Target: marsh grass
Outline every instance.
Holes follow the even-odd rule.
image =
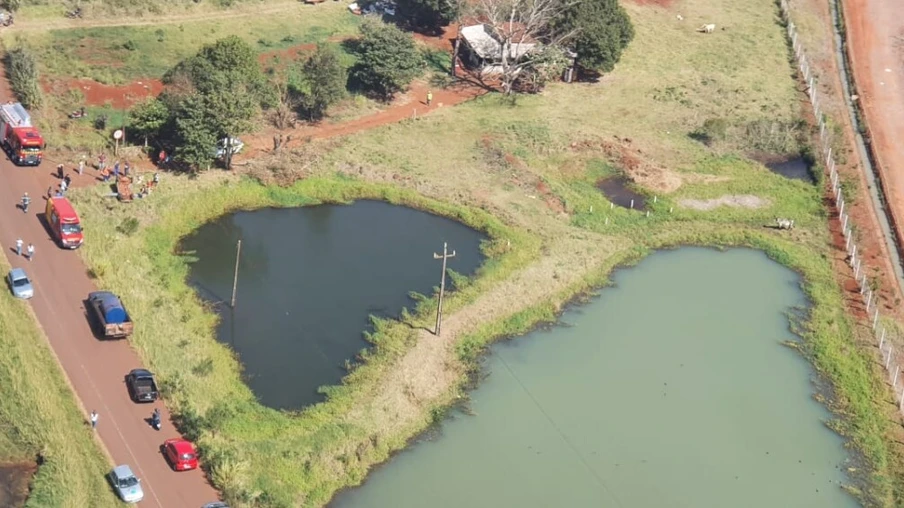
[[[570,299],[604,284],[613,267],[636,261],[652,250],[686,244],[754,247],[800,272],[812,307],[807,320],[797,323],[804,353],[833,386],[835,399],[826,401],[839,417],[831,423],[869,463],[865,488],[880,506],[901,505],[894,492],[904,476],[889,457],[896,444],[885,439],[892,424],[884,412],[886,389],[846,312],[833,271],[825,213],[818,187],[780,177],[733,151],[716,152],[689,136],[705,118],[731,116],[740,126],[771,119],[791,126],[802,115],[775,4],[769,0],[747,2],[688,0],[682,3],[683,23],[661,10],[626,4],[638,34],[616,70],[597,84],[552,85],[542,96],[521,97],[514,106],[491,95],[454,108],[441,108],[427,116],[361,133],[335,143],[307,173],[311,177],[290,187],[264,187],[250,180],[212,172],[194,180],[165,176],[156,194],[128,206],[140,225],[130,237],[116,231],[122,208],[90,188],[71,193],[87,227],[83,255],[99,282],[123,295],[139,324],[132,343],[158,375],[184,431],[198,439],[215,482],[234,502],[274,506],[321,506],[339,488],[361,482],[371,466],[383,460],[437,420],[462,391],[470,364],[492,340],[524,333],[540,322],[552,322]],[[382,199],[452,217],[487,232],[492,239],[482,247],[489,260],[448,299],[449,320],[468,311],[477,316],[462,326],[449,350],[440,351],[460,386],[415,403],[411,419],[368,410],[396,369],[418,345],[422,328],[431,326],[432,297],[419,295],[400,321],[377,318],[366,338],[374,345],[347,363],[350,371],[342,386],[322,388],[328,400],[297,413],[284,413],[259,406],[241,380],[239,364],[229,350],[214,340],[215,317],[186,284],[188,253],[175,252],[179,238],[209,220],[231,210],[269,206],[300,206],[357,199]],[[598,149],[573,150],[573,142],[630,137],[632,149],[683,182],[675,192],[657,194],[649,215],[613,207],[594,186],[600,177],[625,171]],[[682,198],[707,199],[729,194],[753,194],[768,201],[760,210],[718,208],[706,213],[677,206]],[[779,215],[793,217],[799,226],[790,233],[763,227]],[[710,18],[724,20],[726,30],[703,36],[692,29]],[[499,303],[486,300],[502,287],[513,304],[501,310],[478,312]],[[541,274],[545,283],[507,287],[525,273]],[[563,253],[562,244],[587,250]],[[564,212],[548,202],[560,201]]]
[[[33,479],[27,507],[110,507],[119,506],[104,478],[109,466],[77,406],[63,374],[39,329],[26,303],[14,299],[6,290],[0,296],[0,354],[0,460],[5,462],[34,461],[37,455],[44,459]],[[9,267],[4,257],[0,262],[0,269],[5,274]]]

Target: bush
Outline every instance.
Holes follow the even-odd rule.
[[[411,35],[402,31],[395,26],[376,21],[368,20],[360,28],[362,36],[357,45],[358,62],[351,70],[350,77],[361,87],[387,101],[396,93],[405,89],[423,70],[423,56],[418,50]]]
[[[40,86],[36,60],[31,51],[23,47],[12,49],[7,55],[6,64],[8,75],[14,93],[23,106],[29,109],[39,109],[43,103],[43,98]]]

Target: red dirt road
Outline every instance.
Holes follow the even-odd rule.
[[[165,439],[178,436],[163,403],[138,405],[130,401],[123,378],[131,369],[142,366],[140,360],[127,341],[103,342],[95,339],[86,320],[83,299],[96,288],[87,275],[85,267],[77,253],[65,251],[56,246],[39,220],[45,204],[44,196],[49,185],[57,183],[51,174],[56,165],[48,162],[37,168],[14,167],[1,153],[0,166],[4,181],[0,194],[0,243],[12,266],[25,268],[33,280],[35,295],[30,303],[87,416],[94,409],[99,415],[97,433],[116,464],[129,464],[141,479],[145,495],[141,507],[178,508],[194,508],[218,498],[217,492],[210,486],[201,470],[175,473],[169,467],[158,449]],[[17,256],[11,247],[18,237],[35,245],[35,257],[31,262]],[[151,414],[155,405],[160,408],[164,419],[164,428],[159,432],[152,429],[145,421]],[[33,199],[27,215],[16,207],[26,190]],[[0,73],[0,100],[11,98],[5,76]],[[81,178],[73,173],[74,184],[87,184],[95,172],[89,168]]]
[[[900,141],[904,133],[904,17],[900,0],[843,0],[849,57],[852,63],[854,78],[876,157],[878,161],[879,171],[899,241],[904,240],[904,145]]]

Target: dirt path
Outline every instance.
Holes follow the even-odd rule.
[[[250,16],[256,17],[279,14],[293,9],[314,8],[318,6],[307,6],[298,1],[286,1],[269,3],[262,5],[249,5],[232,8],[224,11],[190,12],[185,12],[175,15],[166,15],[160,16],[150,15],[138,18],[114,18],[110,19],[100,18],[71,19],[65,18],[62,11],[59,19],[54,20],[40,19],[16,18],[15,24],[11,27],[2,29],[11,34],[27,32],[36,32],[59,29],[79,28],[141,26],[172,24],[179,24],[196,21],[208,21],[234,19]]]
[[[853,72],[871,139],[878,162],[878,168],[898,239],[904,238],[904,145],[900,141],[904,128],[904,20],[901,16],[901,6],[899,0],[843,0],[844,14],[847,35],[848,51],[853,67]]]
[[[378,112],[345,122],[330,123],[324,122],[314,125],[302,124],[295,128],[281,131],[270,129],[262,133],[244,140],[248,149],[237,160],[246,160],[273,150],[273,137],[279,133],[292,139],[283,146],[292,148],[308,139],[323,139],[350,134],[380,126],[405,120],[428,114],[441,108],[456,105],[486,93],[486,89],[468,83],[462,82],[444,89],[430,87],[427,83],[418,81],[412,84],[408,92],[397,97],[390,106]],[[433,90],[433,103],[428,107],[426,103],[427,92]]]
[[[47,163],[37,168],[16,168],[2,155],[0,169],[4,176],[4,184],[0,190],[0,243],[12,266],[25,268],[33,280],[35,294],[31,306],[54,352],[65,372],[86,414],[95,409],[99,414],[98,435],[115,462],[129,464],[142,480],[146,500],[140,506],[167,508],[200,506],[217,498],[217,492],[209,485],[203,472],[199,470],[176,473],[169,468],[158,449],[165,439],[178,436],[163,404],[155,404],[162,409],[165,424],[161,432],[153,431],[144,420],[150,416],[154,406],[134,404],[129,398],[123,381],[129,370],[142,366],[139,357],[128,341],[104,342],[95,339],[86,320],[83,301],[89,291],[96,290],[78,254],[57,248],[39,219],[45,203],[43,197],[48,186],[57,182],[50,174],[56,164]],[[30,262],[16,255],[11,248],[17,238],[35,244],[35,259]],[[32,195],[32,205],[26,215],[16,207],[24,191]],[[0,71],[0,101],[11,98],[5,75]],[[75,176],[77,183],[88,184],[93,175]],[[141,322],[135,325],[140,332]]]

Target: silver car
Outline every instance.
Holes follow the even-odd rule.
[[[30,280],[23,269],[19,268],[14,268],[8,273],[7,281],[11,289],[13,295],[18,298],[29,299],[34,296],[34,291]]]
[[[121,500],[127,503],[139,503],[143,498],[143,491],[140,485],[140,481],[133,473],[128,465],[121,465],[114,468],[109,474],[109,479],[114,489]]]

